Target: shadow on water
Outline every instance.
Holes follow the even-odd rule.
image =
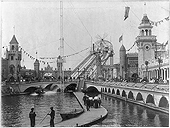
[[[59,113],[72,111],[76,109],[80,109],[81,108],[79,104],[73,94],[59,93],[48,92],[50,93],[46,95],[40,95],[34,96],[28,95],[10,96],[2,97],[1,101],[1,112],[2,116],[1,121],[1,125],[5,127],[29,127],[30,125],[30,121],[28,116],[31,108],[34,107],[37,115],[36,118],[36,125],[39,124],[39,123],[50,110],[50,107],[53,106],[56,113],[55,119],[55,123],[61,121],[61,117],[60,117]],[[42,126],[45,125],[49,124],[50,120],[50,118],[48,115],[45,120],[41,123]]]
[[[167,127],[169,126],[169,115],[166,115],[162,114],[164,115],[159,115],[159,119],[162,126]],[[167,118],[167,116],[168,116],[168,117]]]
[[[157,114],[153,111],[148,109],[146,109],[146,112],[148,119],[154,119],[156,115]]]
[[[98,126],[103,127],[107,126],[108,127],[160,127],[169,126],[169,116],[168,114],[164,114],[160,112],[138,105],[128,102],[112,97],[104,95],[101,95],[102,102],[102,106],[106,108],[108,111],[108,115],[106,119],[102,121],[102,123],[95,125],[95,127]],[[111,97],[111,101],[110,99]]]

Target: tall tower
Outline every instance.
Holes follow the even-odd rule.
[[[57,67],[59,72],[59,76],[62,77],[63,75],[62,69],[63,65],[63,61],[61,56],[60,55],[57,59]]]
[[[36,59],[36,61],[34,63],[34,69],[36,73],[36,75],[35,75],[37,79],[39,76],[39,70],[40,64],[38,59]]]
[[[9,79],[12,75],[15,79],[18,79],[19,74],[21,67],[21,56],[22,54],[21,49],[19,52],[18,47],[18,42],[15,36],[16,35],[13,35],[12,40],[10,42],[10,47],[9,52],[7,49],[7,54],[6,54],[8,61],[8,77]]]
[[[138,27],[140,31],[139,36],[136,37],[136,41],[138,49],[138,66],[139,68],[138,73],[139,77],[143,77],[144,75],[142,69],[143,68],[145,67],[145,61],[151,62],[149,61],[155,60],[155,49],[156,43],[157,39],[156,41],[156,36],[152,35],[152,29],[153,27],[150,22],[146,14],[144,14],[142,21],[139,27]]]
[[[120,55],[120,76],[124,79],[125,78],[126,66],[126,50],[124,46],[125,45],[122,45],[119,51]]]

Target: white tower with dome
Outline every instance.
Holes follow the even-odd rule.
[[[136,37],[136,41],[138,49],[138,73],[139,77],[144,77],[145,73],[144,75],[142,69],[143,68],[147,65],[145,65],[145,61],[151,62],[155,60],[155,56],[156,42],[157,41],[156,36],[152,35],[152,29],[153,27],[150,22],[146,14],[144,14],[142,21],[139,27],[138,27],[140,31],[139,36]]]

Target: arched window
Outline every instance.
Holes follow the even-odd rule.
[[[165,80],[167,80],[167,69],[165,67]]]
[[[146,36],[148,36],[148,30],[146,28],[145,33],[146,31]]]
[[[144,36],[144,30],[142,30],[141,33],[142,36]]]
[[[164,81],[164,69],[162,69],[162,77]]]
[[[10,72],[13,76],[15,70],[15,66],[14,65],[10,65],[9,70],[10,68]]]
[[[151,35],[152,34],[150,29],[149,31],[149,35]]]
[[[11,56],[11,60],[14,60],[14,58],[15,57]]]
[[[14,45],[12,45],[12,50],[14,50]]]

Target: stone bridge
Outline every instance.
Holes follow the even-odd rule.
[[[59,83],[61,82],[53,81],[38,82],[28,83],[16,83],[18,82],[14,83],[2,84],[1,92],[3,92],[0,94],[5,95],[9,95],[10,93],[9,89],[7,88],[12,87],[13,91],[13,94],[17,94],[27,92],[32,92],[36,90],[37,88],[41,86],[43,88],[47,90],[50,90],[59,89],[59,88],[64,91],[65,89],[74,88],[72,87],[76,88],[77,87],[79,82],[78,80],[73,80],[75,81],[68,81],[63,84]]]
[[[153,84],[136,83],[118,82],[99,82],[95,83],[91,82],[86,82],[86,88],[90,89],[95,87],[97,90],[104,94],[122,99],[123,100],[131,102],[144,106],[157,110],[167,113],[169,113],[169,85]]]

